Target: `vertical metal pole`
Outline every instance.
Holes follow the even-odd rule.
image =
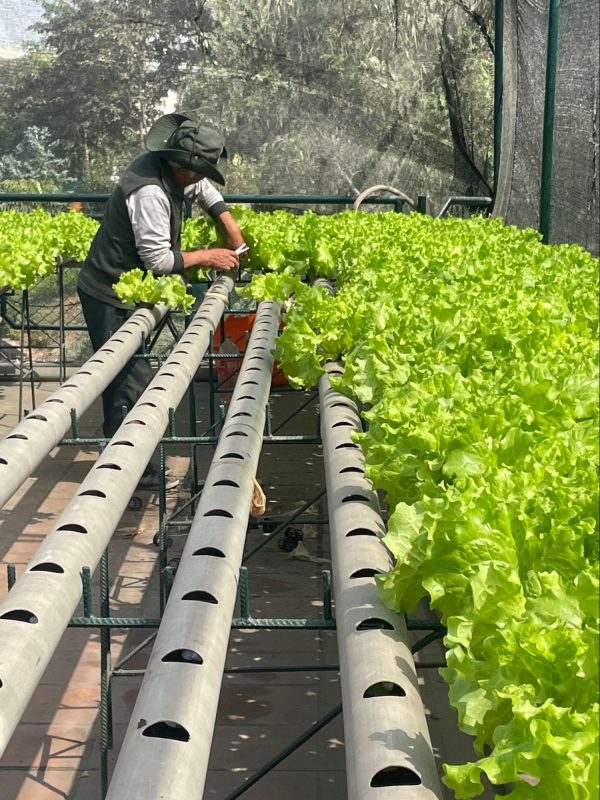
[[[30,375],[31,407],[33,410],[36,406],[35,391],[35,382],[33,366],[32,335],[31,337],[31,320],[29,300],[29,293],[26,289],[24,293],[27,324],[27,331],[28,351]]]
[[[420,194],[417,198],[417,202],[416,209],[419,213],[426,214],[427,212],[427,197]]]
[[[549,243],[551,208],[553,155],[554,123],[556,81],[560,0],[550,0],[548,27],[547,58],[546,69],[544,116],[541,183],[540,194],[539,229],[544,243]]]
[[[504,64],[504,0],[495,0],[495,23],[494,56],[495,60],[494,71],[494,122],[493,145],[493,187],[494,199],[497,192],[499,167],[501,156],[501,141],[503,98]]]
[[[214,428],[215,422],[215,389],[216,383],[215,379],[214,352],[214,335],[211,334],[210,339],[210,343],[208,351],[209,379],[209,423],[211,432]]]
[[[7,587],[9,592],[16,582],[16,568],[15,564],[9,563],[7,566]]]
[[[65,330],[64,295],[64,281],[63,262],[60,255],[57,260],[57,273],[59,288],[59,381],[62,385],[66,378],[66,353]]]
[[[190,383],[188,391],[188,406],[189,426],[188,435],[192,438],[197,438],[197,432],[196,403],[195,376]],[[195,496],[198,492],[198,467],[196,446],[192,443],[190,446],[190,496]]]
[[[165,471],[166,469],[164,444],[161,442],[159,449],[159,604],[161,617],[166,603],[168,594],[166,584],[165,572],[167,565],[167,559],[168,541],[166,519],[166,482]]]
[[[100,631],[101,651],[101,687],[100,710],[101,736],[101,794],[102,800],[106,797],[108,789],[108,749],[112,747],[112,711],[111,688],[111,664],[110,645],[111,629],[103,626]],[[101,616],[108,617],[110,613],[109,596],[108,551],[105,549],[100,562],[100,594]]]

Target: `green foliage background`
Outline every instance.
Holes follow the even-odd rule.
[[[105,190],[142,145],[144,133],[169,102],[225,129],[232,158],[228,192],[301,192],[350,193],[384,181],[414,194],[425,193],[440,199],[451,192],[488,192],[491,180],[492,94],[493,57],[491,0],[441,0],[372,2],[363,0],[306,3],[299,0],[257,0],[250,4],[229,0],[138,2],[131,0],[42,0],[44,15],[37,27],[38,40],[22,58],[0,62],[0,152],[21,162],[21,178],[39,181],[51,179],[45,167],[22,150],[29,129],[36,128],[47,142],[49,159],[63,164],[80,189]],[[0,182],[14,178],[0,161]]]

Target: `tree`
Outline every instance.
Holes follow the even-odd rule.
[[[417,7],[407,0],[376,2],[355,0],[333,3],[304,3],[299,0],[256,0],[251,5],[222,0],[203,6],[196,20],[205,44],[201,62],[187,83],[182,96],[183,103],[226,129],[231,149],[258,164],[260,191],[296,190],[355,193],[374,183],[397,183],[409,193],[432,192],[439,196],[474,184],[473,172],[485,172],[485,155],[491,144],[491,96],[493,57],[483,33],[489,26],[490,0],[478,0],[469,17],[461,0],[449,4],[440,0],[426,0]],[[459,129],[452,125],[440,54],[449,8],[459,10],[463,20],[452,18],[458,32],[454,52],[461,76],[456,91],[462,99],[469,126]],[[469,141],[463,149],[473,157],[467,165],[458,158],[457,134]],[[483,21],[483,28],[473,23],[473,15]]]
[[[182,33],[182,25],[163,20],[160,14],[155,14],[156,3],[141,4],[130,0],[42,0],[44,15],[35,28],[41,36],[44,53],[29,56],[29,64],[34,67],[28,76],[19,70],[20,81],[4,91],[4,102],[26,111],[21,117],[22,124],[45,125],[53,138],[60,141],[62,154],[69,158],[71,170],[83,185],[93,187],[98,172],[110,174],[117,165],[122,166],[136,149],[141,147],[149,122],[160,113],[162,102],[169,90],[179,83],[188,48],[195,48],[195,43]],[[109,170],[99,168],[100,164],[109,165]]]
[[[0,160],[0,185],[6,191],[57,191],[62,188],[62,184],[67,176],[67,165],[66,160],[55,155],[57,143],[52,141],[47,129],[33,126],[24,131],[23,135],[11,154],[3,156]]]

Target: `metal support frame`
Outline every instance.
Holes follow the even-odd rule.
[[[109,789],[108,800],[179,800],[183,797],[201,796],[205,781],[232,617],[237,593],[237,580],[242,558],[255,474],[262,445],[266,403],[270,387],[273,358],[271,353],[279,321],[279,305],[267,300],[259,306],[252,334],[196,514],[186,544]],[[177,770],[169,769],[176,762]]]
[[[364,457],[360,448],[352,439],[352,433],[362,430],[356,404],[330,387],[329,376],[342,374],[339,364],[328,364],[319,386],[320,393],[321,423],[329,513],[333,577],[336,602],[337,632],[344,717],[348,800],[366,800],[384,797],[411,800],[439,800],[441,792],[404,618],[384,606],[376,588],[375,575],[390,571],[392,565],[390,553],[381,542],[385,527],[380,515],[377,495],[364,473]]]
[[[65,630],[81,596],[80,576],[84,566],[95,569],[168,422],[169,408],[180,402],[209,344],[209,334],[222,314],[233,285],[232,278],[223,276],[211,287],[188,329],[93,467],[77,493],[35,554],[26,571],[17,581],[9,594],[0,605],[0,639],[2,643],[2,660],[0,666],[0,753],[5,751],[7,743]]]
[[[560,0],[550,0],[548,22],[547,54],[545,84],[544,115],[542,153],[539,218],[539,230],[542,235],[542,242],[548,245],[550,237],[553,160],[554,128],[556,81],[558,50],[558,34],[560,7]]]
[[[84,413],[131,358],[157,323],[166,314],[166,306],[161,305],[148,309],[139,309],[130,318],[70,379],[26,417],[0,443],[0,507],[4,505],[24,481],[59,442],[71,427],[73,411],[78,417]]]
[[[110,645],[111,629],[158,628],[161,619],[111,617],[109,611],[108,557],[105,551],[101,559],[100,603],[99,616],[93,613],[91,598],[91,570],[87,564],[81,568],[83,599],[83,616],[71,618],[69,625],[73,627],[94,627],[100,630],[101,652],[101,700],[100,704],[101,732],[100,744],[102,799],[106,794],[108,783],[108,753],[111,746],[111,683],[113,677],[144,675],[146,670],[126,670],[127,662],[154,641],[157,635],[155,630],[140,644],[123,656],[113,669],[110,662]],[[239,580],[240,616],[231,621],[231,628],[259,629],[270,628],[305,629],[335,629],[331,605],[331,577],[329,571],[323,571],[323,611],[321,619],[264,619],[255,617],[250,610],[247,568],[241,567]],[[231,799],[239,797],[340,712],[338,707],[313,724],[306,732],[288,745],[231,795]],[[166,535],[170,522],[166,518],[164,485],[161,491],[159,574],[161,597],[161,611],[173,588],[173,571],[167,563],[168,540]],[[206,433],[198,437],[194,428],[188,437],[176,436],[173,409],[170,405],[168,411],[168,436],[161,439],[161,461],[164,461],[164,446],[173,443],[190,443],[192,450],[201,445],[215,446],[217,435],[207,435],[223,426],[224,418],[218,419]],[[225,673],[304,670],[305,671],[338,670],[337,665],[321,666],[310,665],[293,667],[275,666],[267,667],[225,668]],[[248,554],[248,558],[294,521],[299,522],[305,510],[318,500],[319,494],[290,515],[287,520],[278,519],[270,537],[265,537],[256,549]],[[413,653],[433,638],[441,638],[444,628],[427,620],[408,623],[408,629],[429,632],[413,648]],[[298,443],[318,441],[320,437],[276,436],[276,432],[289,421],[289,416],[273,430],[268,423],[263,441],[271,443],[285,442]],[[82,440],[77,433],[77,411],[71,408],[69,414],[73,438],[61,443],[80,445],[84,442],[105,446],[105,439]],[[28,625],[24,625],[25,618],[12,618],[10,625],[15,624],[22,631],[31,630],[35,624],[30,617]],[[9,589],[15,588],[16,574],[13,565],[8,565]],[[183,507],[194,506],[203,493],[203,488]],[[0,632],[4,632],[10,621],[2,619],[2,607],[0,604]],[[423,662],[416,667],[430,668],[440,664]],[[3,678],[2,650],[0,646],[0,682]],[[195,423],[194,410],[191,406],[191,416]],[[60,581],[61,575],[52,576]],[[314,398],[309,398],[302,408]],[[187,355],[180,359],[187,362]]]

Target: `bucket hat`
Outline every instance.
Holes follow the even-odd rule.
[[[174,162],[184,168],[200,174],[213,180],[221,185],[225,184],[225,168],[227,155],[222,134],[211,126],[193,121],[189,116],[179,113],[171,113],[161,117],[154,122],[147,134],[145,143],[148,150],[156,153],[166,159]]]

